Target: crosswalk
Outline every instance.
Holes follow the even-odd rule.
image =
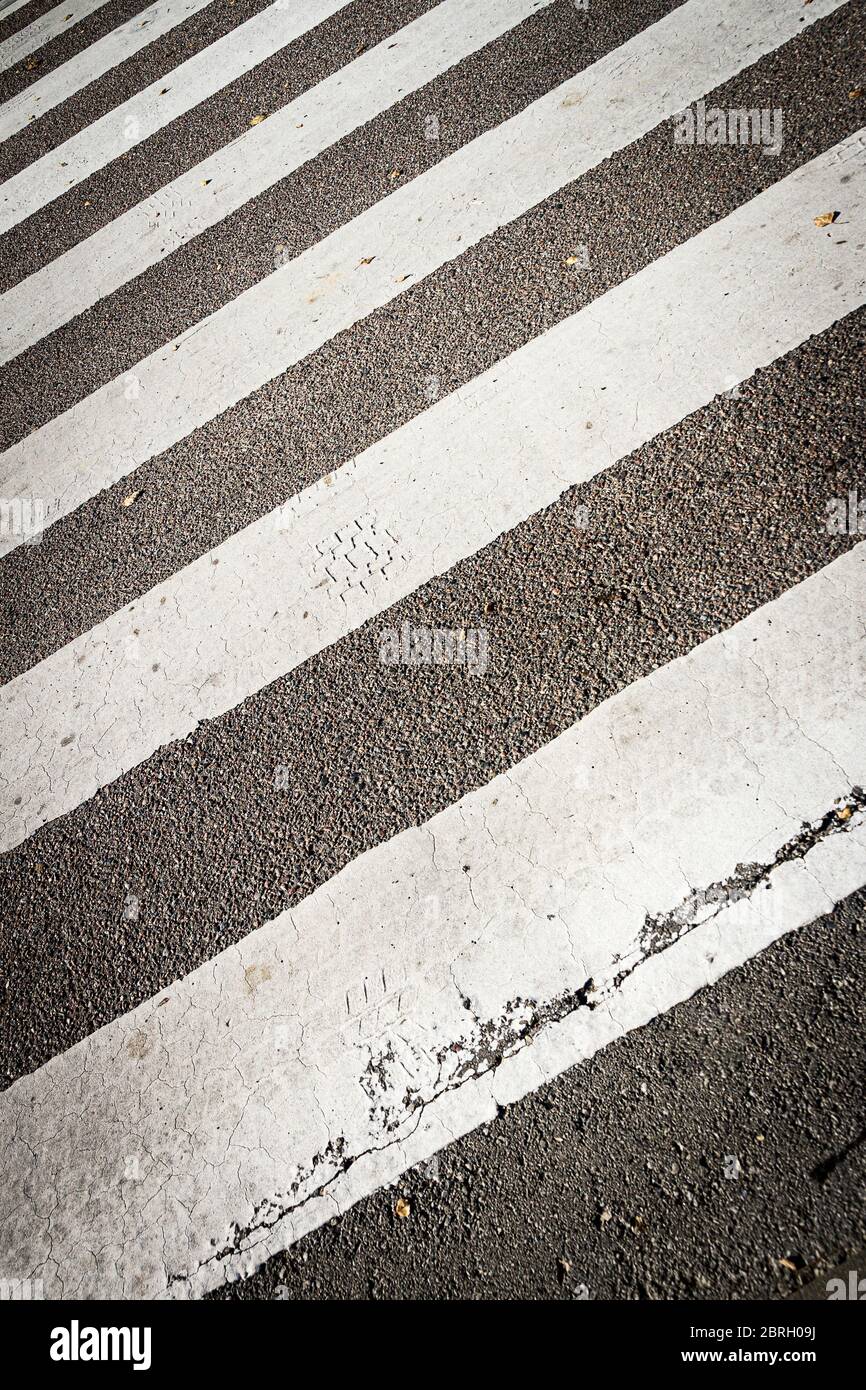
[[[0,43],[0,71],[5,71],[38,52],[44,47],[67,32],[70,28],[105,6],[106,0],[77,0],[77,3],[63,4],[52,7],[48,12],[23,26],[14,34]]]
[[[236,1279],[626,1032],[648,1023],[866,885],[866,554],[861,543],[866,142],[858,64],[866,17],[855,0],[648,0],[277,0],[277,4],[160,0],[149,6],[68,4],[0,10],[0,443],[0,699],[6,743],[0,778],[3,932],[0,1273],[58,1297],[197,1298]],[[22,64],[59,44],[70,25],[70,52],[21,78]],[[682,139],[682,112],[701,103],[700,138]],[[84,43],[71,35],[98,12],[101,26]]]

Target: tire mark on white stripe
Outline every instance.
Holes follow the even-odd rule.
[[[289,7],[280,0],[227,34],[6,181],[0,188],[0,234],[5,232],[52,201],[68,189],[158,131],[344,7],[347,0],[300,0]]]
[[[552,501],[571,485],[588,479],[866,300],[866,162],[850,160],[860,136],[836,146],[515,353],[325,478],[8,683],[0,693],[0,710],[13,737],[0,774],[1,848],[11,848],[44,823],[70,810],[170,740],[186,736],[200,720],[216,717]],[[813,226],[814,208],[851,207],[830,235]]]
[[[78,92],[209,4],[212,0],[159,0],[153,5],[70,59],[64,64],[0,107],[0,141],[5,140],[35,119]]]
[[[107,0],[64,0],[61,4],[0,44],[0,72],[6,70],[67,31],[87,16],[102,8]]]
[[[546,747],[428,821],[359,857],[304,901],[149,1001],[19,1081],[1,1097],[4,1213],[1,1219],[5,1277],[42,1278],[47,1297],[194,1297],[258,1263],[559,1072],[680,1001],[866,883],[866,831],[862,787],[866,780],[866,545],[861,545],[744,621],[614,696]]]
[[[0,363],[7,362],[35,342],[114,291],[362,125],[545,6],[551,0],[501,0],[495,8],[486,0],[442,0],[441,4],[385,40],[242,136],[15,286],[0,299]]]
[[[406,278],[421,279],[640,136],[691,101],[800,31],[788,0],[771,0],[757,11],[750,0],[733,0],[720,19],[715,0],[692,0],[506,122],[482,136],[386,198],[138,364],[134,370],[137,397],[129,402],[128,376],[109,383],[4,453],[0,475],[3,497],[42,497],[49,523],[163,451],[398,294]],[[838,7],[839,0],[814,0],[815,18]],[[0,555],[19,542],[0,540]]]

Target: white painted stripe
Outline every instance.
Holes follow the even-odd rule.
[[[64,0],[61,4],[0,44],[0,73],[13,66],[73,27],[77,23],[103,6],[107,0]]]
[[[5,140],[32,121],[81,90],[206,6],[212,0],[159,0],[153,5],[67,61],[23,92],[0,107],[0,141]]]
[[[716,0],[693,0],[562,86],[386,198],[135,366],[139,397],[128,403],[126,378],[111,382],[7,451],[0,462],[0,496],[42,498],[49,523],[164,450],[405,290],[405,279],[420,280],[611,154],[799,29],[789,0],[769,0],[760,8],[748,0],[731,0],[720,17]],[[0,553],[17,543],[6,538]]]
[[[0,0],[0,18],[5,19],[24,7],[25,4],[31,3],[31,0]]]
[[[855,784],[866,784],[866,546],[862,545],[745,621],[612,698],[544,749],[428,821],[359,857],[303,902],[144,1004],[20,1081],[0,1097],[4,1276],[42,1278],[46,1297],[194,1297],[258,1262],[495,1114],[496,1103],[508,1103],[704,986],[866,883],[866,820],[858,810],[801,858],[782,863],[757,888],[723,891],[741,864],[771,864],[807,821],[816,824]],[[676,912],[667,950],[646,923]],[[591,981],[592,1010],[573,997]],[[507,1059],[491,1069],[491,1050]]]
[[[550,2],[546,0],[501,0],[493,7],[488,0],[446,0],[387,39],[253,129],[32,275],[0,299],[0,363],[6,361],[171,253],[331,145]]]
[[[866,295],[866,260],[860,251],[866,232],[866,163],[844,158],[857,144],[851,139],[810,163],[418,416],[341,468],[13,680],[0,691],[0,713],[9,744],[0,771],[0,849],[9,847],[89,797],[169,740],[184,737],[200,720],[214,718],[552,501],[569,485],[587,479],[862,303]],[[812,224],[816,209],[850,207],[830,237]]]
[[[290,7],[280,0],[162,77],[0,185],[0,234],[6,231],[165,126],[344,7],[346,0],[294,0]]]

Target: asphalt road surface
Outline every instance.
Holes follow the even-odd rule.
[[[833,1271],[866,1268],[863,1012],[866,926],[866,135],[865,8],[848,0],[275,0],[15,0],[0,7],[0,669],[4,750],[0,780],[0,1292],[36,1281],[46,1298],[147,1299],[776,1299],[824,1297]]]

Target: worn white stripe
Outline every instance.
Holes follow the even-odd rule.
[[[10,1088],[0,1100],[3,1275],[44,1279],[46,1297],[193,1297],[254,1265],[496,1113],[496,1104],[508,1103],[704,986],[866,883],[866,823],[857,811],[803,856],[780,863],[758,887],[738,887],[740,864],[770,865],[806,822],[815,824],[866,777],[866,546],[862,545],[741,623],[609,700],[538,753],[431,819],[364,854],[293,909]]]
[[[5,140],[29,123],[81,90],[206,6],[212,0],[158,0],[155,4],[85,49],[23,92],[0,107],[0,140]]]
[[[12,681],[0,691],[0,710],[9,745],[0,769],[1,847],[8,848],[205,719],[214,718],[555,499],[567,486],[590,477],[862,303],[866,295],[866,260],[860,250],[866,231],[866,162],[846,158],[858,145],[853,138],[816,159],[426,411],[325,479],[252,525]],[[815,209],[849,207],[831,236],[813,226]]]
[[[572,180],[780,42],[798,28],[789,0],[770,0],[760,8],[748,0],[732,0],[720,16],[715,0],[693,0],[534,104],[398,190],[134,367],[140,394],[130,403],[126,377],[108,384],[7,451],[0,462],[1,496],[43,498],[48,521],[54,520],[217,415],[404,290],[407,277],[416,282]],[[0,552],[17,543],[7,538]],[[821,13],[820,0],[809,8]]]
[[[547,4],[551,0],[500,0],[494,7],[489,0],[444,0],[436,8],[387,39],[253,129],[35,273],[0,299],[0,362],[8,361],[33,343],[159,261],[331,145]]]
[[[33,53],[103,6],[107,0],[64,0],[61,4],[0,44],[0,72],[6,70]]]
[[[6,231],[165,126],[345,6],[346,0],[293,0],[290,6],[280,0],[168,73],[11,178],[0,187],[0,233]]]

